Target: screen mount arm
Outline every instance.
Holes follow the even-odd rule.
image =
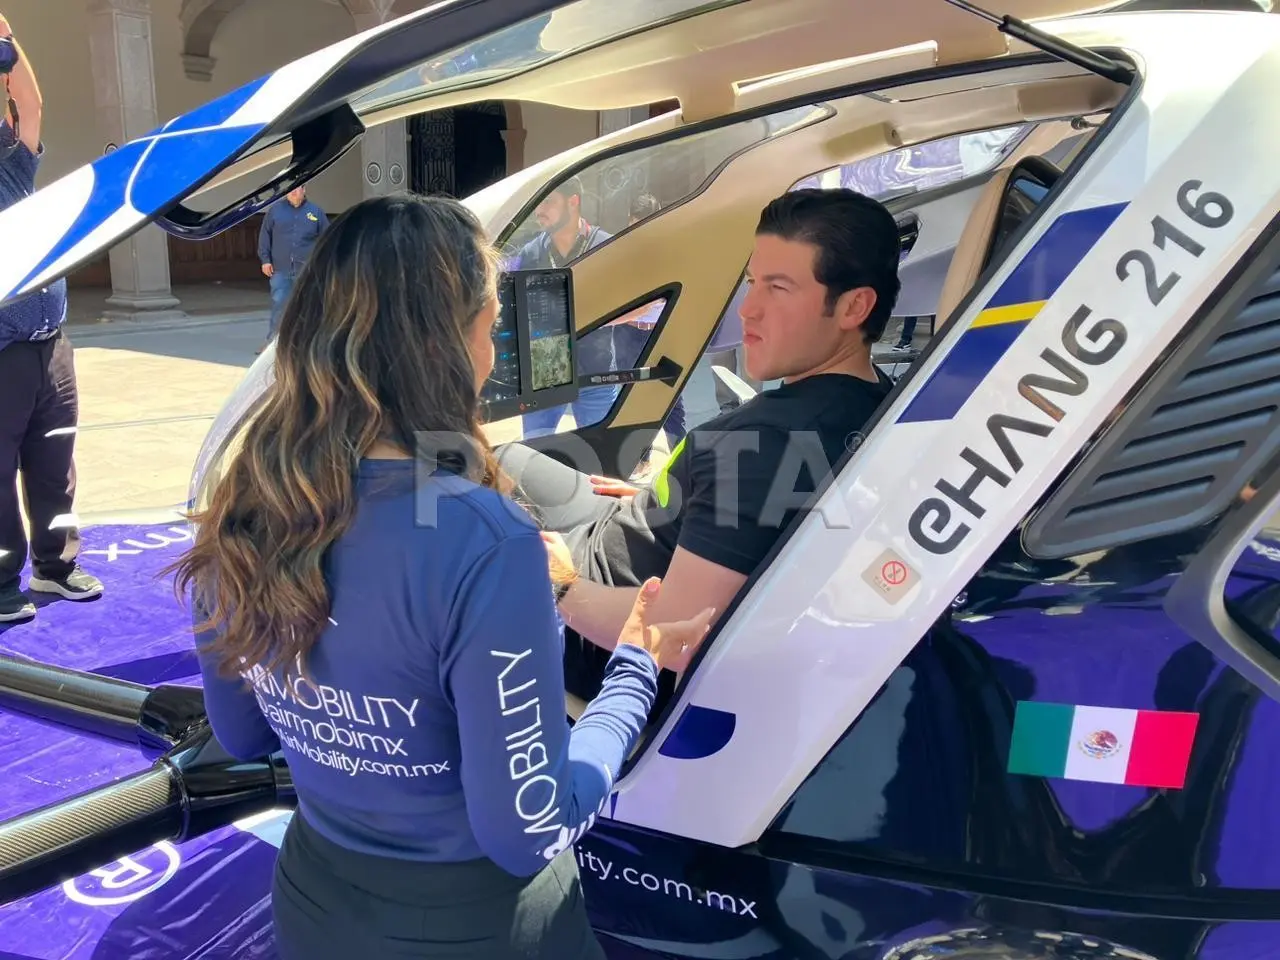
[[[683,371],[683,367],[668,357],[662,357],[656,365],[623,370],[612,370],[599,373],[581,374],[578,379],[579,387],[585,387],[621,385],[651,381],[658,381],[670,384],[676,383]]]

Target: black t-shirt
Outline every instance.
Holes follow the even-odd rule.
[[[814,492],[849,448],[861,441],[861,431],[892,388],[883,375],[877,383],[844,374],[820,374],[764,392],[742,406],[696,428],[676,447],[664,469],[633,498],[618,502],[597,521],[567,536],[580,570],[592,581],[615,586],[636,586],[651,576],[664,576],[677,547],[747,576],[753,573],[797,514],[812,502]]]

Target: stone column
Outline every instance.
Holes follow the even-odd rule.
[[[381,124],[368,130],[361,141],[363,196],[367,198],[407,192],[410,186],[408,128],[404,119]],[[396,0],[341,0],[353,18],[357,33],[380,25],[393,17],[392,9]]]
[[[141,136],[158,126],[152,49],[150,0],[89,0],[91,65],[99,130],[103,144],[121,144]],[[156,226],[149,226],[109,251],[113,293],[107,301],[109,317],[182,316],[175,308],[180,303],[171,293],[167,235]]]

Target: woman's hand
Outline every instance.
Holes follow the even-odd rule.
[[[655,577],[646,581],[639,591],[631,612],[619,636],[618,643],[638,646],[650,653],[661,669],[682,658],[687,663],[688,651],[696,649],[708,633],[715,610],[709,607],[689,620],[651,624],[651,611],[661,591],[661,581]]]
[[[593,494],[604,496],[612,496],[620,498],[627,498],[635,496],[639,491],[638,487],[620,480],[593,475],[589,479],[593,487]]]

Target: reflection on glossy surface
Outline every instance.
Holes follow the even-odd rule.
[[[617,237],[631,226],[632,205],[644,194],[654,198],[662,211],[701,190],[731,157],[753,146],[829,116],[829,108],[806,105],[649,146],[642,146],[594,163],[574,175],[581,185],[581,216],[589,224]],[[542,231],[532,210],[504,240],[504,251],[512,257]],[[564,178],[547,187],[560,185]]]
[[[963,134],[905,147],[822,171],[799,182],[795,188],[844,186],[883,200],[937,188],[983,173],[994,168],[1030,129],[1032,125],[1017,125],[973,133]]]
[[[266,346],[221,409],[206,435],[196,459],[192,474],[187,505],[187,511],[201,511],[207,506],[208,500],[243,436],[245,430],[260,407],[274,381],[276,343],[273,339]]]
[[[735,3],[742,0],[647,0],[643,4],[621,3],[616,0],[583,0],[515,25],[426,62],[376,86],[355,101],[357,113],[468,83],[502,78],[558,57],[665,21]]]
[[[1216,960],[1267,960],[1280,956],[1280,921],[1242,922],[1196,918],[1191,908],[1182,916],[1125,915],[1128,903],[1103,895],[1086,906],[1046,906],[1003,895],[935,887],[899,879],[786,862],[781,855],[698,845],[603,821],[576,845],[587,909],[611,960],[670,957],[770,960],[934,960]],[[1275,917],[1275,906],[1260,908],[1258,916]]]
[[[1221,897],[1229,890],[1280,890],[1279,830],[1274,813],[1280,800],[1280,769],[1273,746],[1280,740],[1280,706],[1186,635],[1161,608],[1165,591],[1208,534],[1201,530],[1065,561],[1032,561],[1012,538],[886,684],[878,697],[784,810],[773,829],[779,837],[812,843],[815,849],[873,857],[967,875],[987,875],[1123,896]],[[1198,713],[1199,723],[1185,787],[1180,791],[1013,775],[1005,772],[1015,707],[1019,700]],[[1233,611],[1273,638],[1280,615],[1280,542],[1259,539],[1245,549],[1227,584]]]
[[[1254,539],[1247,544],[1244,552],[1236,564],[1224,592],[1227,609],[1236,621],[1265,643],[1268,638],[1274,643],[1280,643],[1280,541],[1265,539]]]

